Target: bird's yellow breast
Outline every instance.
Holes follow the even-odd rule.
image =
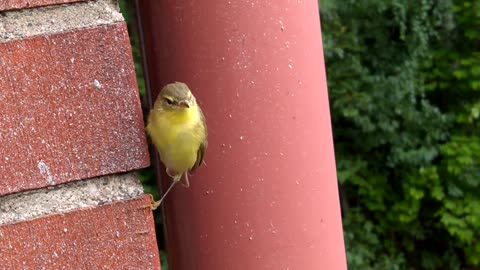
[[[161,110],[154,108],[149,116],[146,129],[159,152],[162,161],[166,167],[178,173],[184,173],[191,169],[197,158],[197,152],[202,141],[205,140],[205,132],[201,118],[200,108],[197,106],[192,106],[191,108],[182,110]]]

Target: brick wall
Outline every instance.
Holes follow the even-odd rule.
[[[150,200],[145,194],[134,170],[149,166],[149,159],[127,30],[115,1],[109,0],[86,1],[64,0],[1,0],[0,5],[0,269],[160,269],[152,213],[148,207]]]

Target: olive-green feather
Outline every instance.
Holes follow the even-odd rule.
[[[204,142],[203,140],[199,146],[199,148],[197,151],[197,158],[195,163],[191,169],[190,171],[192,172],[196,170],[203,162],[206,151],[208,144],[208,134],[206,126],[206,121],[203,113],[201,109],[199,108],[200,115],[201,119],[202,127],[203,128],[205,133],[205,137]]]

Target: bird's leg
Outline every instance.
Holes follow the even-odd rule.
[[[183,180],[182,183],[184,187],[188,188],[189,186],[188,172],[185,173],[180,176],[180,180]],[[183,176],[185,177],[182,177]]]
[[[174,174],[169,168],[166,168],[166,174],[172,178],[173,180],[172,184],[170,186],[167,190],[163,195],[160,200],[156,201],[154,199],[152,194],[148,194],[151,198],[151,204],[148,206],[146,207],[150,207],[152,210],[156,210],[161,204],[165,198],[166,196],[177,182],[180,180],[181,176],[181,174],[179,175]]]
[[[152,210],[156,210],[161,204],[166,197],[167,195],[171,190],[177,182],[175,181],[173,181],[167,190],[163,195],[160,200],[156,201],[154,201],[153,197],[150,193],[149,195],[151,196],[152,200],[151,206],[150,206]]]
[[[171,190],[177,182],[181,181],[182,179],[184,180],[182,184],[186,187],[189,187],[188,174],[189,173],[180,174],[176,174],[168,168],[166,170],[166,174],[171,177],[173,181],[172,183],[167,190],[163,195],[160,200],[156,201],[154,199],[152,194],[148,194],[151,198],[151,204],[145,207],[149,207],[153,210],[156,210],[161,204],[167,195]],[[182,177],[185,176],[185,178]]]

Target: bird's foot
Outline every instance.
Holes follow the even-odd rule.
[[[157,201],[156,202],[152,194],[148,193],[145,194],[148,194],[150,196],[151,200],[150,204],[143,207],[141,208],[149,208],[153,211],[157,209],[160,206],[161,200]]]

